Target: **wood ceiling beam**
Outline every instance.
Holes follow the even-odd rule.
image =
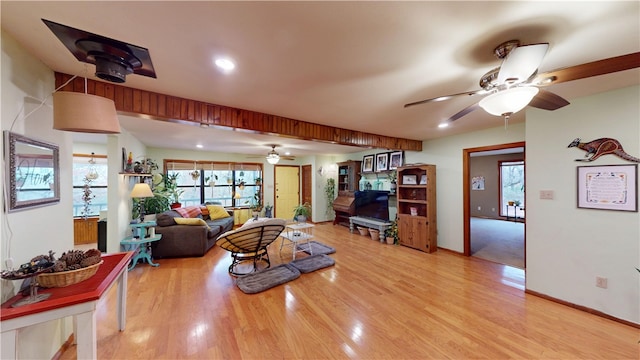
[[[117,111],[131,116],[142,116],[156,120],[188,122],[213,126],[247,130],[262,134],[281,136],[304,140],[318,141],[367,148],[376,148],[394,150],[422,151],[422,141],[386,136],[312,123],[284,117],[231,107],[213,104],[132,88],[110,83],[87,79],[87,93],[108,98],[114,101]],[[58,91],[85,92],[85,78],[77,77]],[[55,72],[55,83],[56,89],[71,79],[72,75]]]

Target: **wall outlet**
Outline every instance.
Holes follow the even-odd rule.
[[[495,212],[495,208],[492,208],[492,212]]]
[[[596,287],[602,288],[605,289],[607,288],[607,278],[601,277],[596,277]]]
[[[479,211],[481,211],[481,206],[478,206],[477,209]]]
[[[554,198],[554,194],[553,190],[541,190],[540,193],[540,199],[544,199],[551,200]]]

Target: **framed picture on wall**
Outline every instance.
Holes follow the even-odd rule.
[[[363,157],[362,166],[362,172],[364,173],[369,172],[373,172],[374,168],[374,155],[367,155]]]
[[[637,176],[637,165],[608,165],[604,166],[581,166],[577,167],[578,208],[583,208],[637,212],[637,191],[638,187]]]
[[[398,152],[393,152],[389,153],[389,163],[388,170],[394,170],[403,165],[403,152],[401,151],[396,151]]]
[[[376,172],[387,171],[388,169],[388,153],[379,153],[381,154],[376,154]]]

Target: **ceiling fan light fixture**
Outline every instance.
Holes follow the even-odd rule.
[[[518,112],[528,105],[539,90],[537,87],[517,87],[497,92],[486,97],[481,100],[478,105],[483,108],[487,112],[496,116],[501,116]]]
[[[266,157],[266,159],[268,163],[273,165],[278,163],[280,159],[280,156],[276,153],[272,151],[273,152],[268,153],[268,154]]]

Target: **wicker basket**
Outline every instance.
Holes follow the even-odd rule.
[[[37,280],[38,284],[43,287],[63,287],[75,284],[90,278],[96,273],[99,267],[104,262],[102,261],[99,263],[80,269],[61,272],[50,273],[46,273],[38,275]]]

